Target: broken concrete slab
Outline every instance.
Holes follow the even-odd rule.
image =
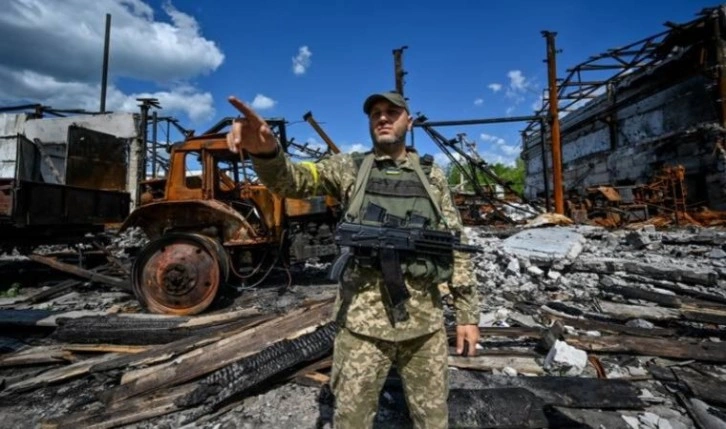
[[[587,353],[569,345],[565,341],[557,340],[550,350],[544,362],[544,368],[550,372],[560,375],[580,375],[584,370],[587,363]]]
[[[502,248],[506,253],[530,260],[532,264],[548,266],[557,261],[574,259],[582,252],[585,238],[571,228],[563,227],[553,227],[549,228],[540,228],[524,230],[506,239],[502,244]]]

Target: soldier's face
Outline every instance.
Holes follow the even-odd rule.
[[[370,111],[369,118],[369,124],[371,137],[375,145],[385,152],[387,152],[393,147],[405,144],[405,140],[406,132],[411,129],[412,119],[406,110],[389,102],[384,100],[380,100],[373,105]]]

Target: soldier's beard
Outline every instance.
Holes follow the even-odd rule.
[[[405,134],[398,136],[389,135],[383,136],[377,138],[373,133],[371,133],[375,148],[387,155],[394,155],[398,153],[405,145]]]

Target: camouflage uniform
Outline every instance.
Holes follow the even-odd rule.
[[[443,311],[440,292],[430,279],[405,275],[405,283],[411,296],[406,305],[409,316],[407,320],[393,325],[389,319],[381,292],[383,279],[380,270],[352,263],[343,276],[337,299],[337,318],[341,328],[335,342],[332,386],[336,399],[335,424],[337,428],[371,427],[377,408],[379,394],[391,365],[395,363],[403,381],[412,418],[417,427],[446,427],[448,416],[446,400],[448,395],[447,342],[443,324]],[[350,202],[356,181],[358,167],[352,154],[337,154],[315,163],[293,163],[280,149],[273,158],[252,157],[256,171],[261,181],[278,195],[293,198],[305,198],[318,195],[335,196],[346,208]],[[477,324],[479,316],[478,300],[470,255],[454,251],[453,274],[449,282],[458,324]],[[428,176],[432,193],[439,205],[443,219],[435,228],[462,231],[462,222],[452,201],[445,174],[434,164]],[[413,170],[416,154],[409,151],[404,159],[396,161],[385,155],[374,157],[375,165],[395,163],[400,170]]]

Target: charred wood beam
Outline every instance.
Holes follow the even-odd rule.
[[[221,321],[207,317],[207,322],[190,317],[155,315],[115,315],[94,316],[71,319],[58,318],[58,327],[54,333],[54,338],[60,341],[82,343],[109,343],[129,345],[165,344],[183,338],[211,331],[217,325],[235,322],[259,316],[256,312],[245,311],[235,319]]]
[[[32,390],[49,385],[58,383],[86,375],[92,366],[102,362],[112,360],[118,356],[114,353],[109,353],[98,356],[81,361],[62,367],[44,372],[37,376],[15,382],[8,385],[0,394],[0,399],[19,393]]]
[[[548,422],[548,427],[552,428],[567,429],[599,429],[603,428],[612,429],[632,429],[632,427],[624,420],[619,412],[580,409],[556,406],[550,407],[545,411]]]
[[[101,274],[93,271],[80,268],[73,265],[64,263],[52,258],[36,254],[32,254],[27,257],[33,261],[41,264],[46,265],[58,270],[97,282],[127,290],[130,290],[130,286],[127,280],[122,279]]]
[[[545,414],[543,401],[527,389],[518,387],[506,387],[479,390],[463,389],[451,389],[448,399],[449,421],[452,427],[491,428],[513,428],[530,429],[549,427],[549,423]]]
[[[622,324],[566,316],[557,312],[548,311],[548,307],[543,307],[545,312],[544,317],[550,320],[560,320],[565,324],[581,330],[594,330],[614,334],[624,334],[632,336],[655,337],[685,337],[708,338],[717,338],[726,339],[726,330],[720,329],[711,329],[695,328],[691,326],[681,326],[675,325],[670,328],[645,328],[633,327]]]
[[[671,291],[683,296],[693,297],[705,302],[709,302],[724,305],[726,305],[726,297],[711,293],[703,292],[694,288],[684,286],[670,281],[655,279],[643,276],[631,274],[618,276],[624,280],[625,280],[654,286]]]
[[[174,404],[174,400],[187,394],[195,387],[192,383],[163,390],[155,395],[145,396],[114,404],[99,410],[93,410],[55,417],[45,420],[41,427],[45,429],[74,429],[78,428],[95,429],[102,429],[118,427],[164,415],[180,409]]]
[[[678,391],[675,395],[680,403],[686,410],[698,429],[726,429],[726,422],[717,417],[720,413],[714,408],[700,400],[693,398],[689,398]]]
[[[186,408],[195,406],[204,405],[199,409],[195,410],[187,422],[196,420],[202,415],[213,411],[218,406],[228,399],[253,387],[275,375],[306,361],[317,359],[331,352],[334,338],[337,327],[331,322],[311,332],[293,339],[285,339],[276,343],[253,355],[225,367],[210,374],[201,381],[194,390],[187,395],[177,399],[175,403]]]
[[[467,389],[477,390],[518,387],[526,389],[534,393],[546,405],[561,406],[577,408],[610,409],[642,409],[646,404],[639,398],[640,388],[636,384],[626,380],[589,378],[561,376],[517,377],[499,376],[481,372],[467,371],[452,371],[450,375],[450,383],[451,389]]]
[[[681,388],[684,392],[697,397],[709,403],[720,406],[726,406],[726,387],[722,379],[708,375],[702,374],[687,368],[679,368],[675,367],[665,369],[672,372],[673,379],[667,379],[656,372],[653,376],[662,381],[677,381]]]
[[[272,316],[264,316],[259,319],[256,318],[252,321],[244,320],[246,321],[216,327],[202,333],[196,333],[192,336],[158,346],[137,354],[120,356],[116,359],[93,366],[90,370],[92,372],[103,372],[119,368],[133,368],[146,365],[153,365],[168,361],[176,357],[199,348],[239,333],[244,330],[251,329],[260,324],[270,320]]]
[[[566,336],[565,340],[569,344],[589,352],[602,353],[628,353],[649,356],[656,356],[674,359],[693,360],[722,363],[726,361],[726,343],[696,342],[691,341],[617,335],[619,336],[592,337],[578,336]]]
[[[176,358],[172,364],[167,363],[125,373],[120,386],[108,390],[100,394],[105,403],[116,402],[170,385],[180,384],[222,368],[245,357],[256,353],[267,345],[289,337],[293,334],[324,324],[332,317],[333,304],[332,300],[312,304],[306,308],[299,309],[282,316],[209,345],[196,349]]]

